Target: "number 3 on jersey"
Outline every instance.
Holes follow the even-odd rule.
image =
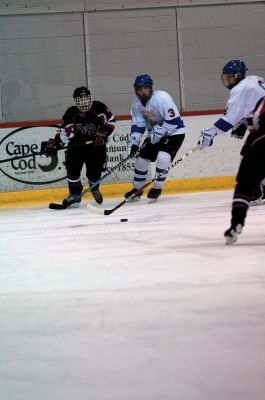
[[[168,108],[168,113],[171,118],[175,117],[175,112],[171,107],[169,110]]]

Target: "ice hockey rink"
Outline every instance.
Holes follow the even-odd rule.
[[[265,206],[252,207],[249,211],[244,230],[238,242],[232,246],[224,246],[223,231],[229,228],[232,190],[162,196],[156,204],[148,204],[146,198],[136,203],[126,204],[108,217],[88,212],[84,201],[80,208],[61,211],[50,210],[44,205],[0,209],[1,220],[0,329],[0,400],[265,400],[265,229],[264,224]],[[103,208],[111,208],[121,199],[107,199]],[[129,222],[119,222],[126,217]]]

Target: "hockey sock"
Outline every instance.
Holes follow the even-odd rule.
[[[170,168],[169,167],[171,163],[171,158],[168,152],[160,151],[158,154],[156,162],[156,175],[160,174],[160,173],[168,168]],[[153,188],[158,189],[162,189],[168,173],[161,175],[158,179],[154,181]]]

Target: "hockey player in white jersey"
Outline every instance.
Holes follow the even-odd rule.
[[[132,183],[134,188],[125,194],[125,198],[129,198],[145,184],[147,178],[149,163],[156,162],[156,175],[168,168],[176,155],[185,137],[185,127],[177,107],[172,98],[166,91],[158,90],[153,90],[153,80],[148,74],[137,76],[134,83],[134,87],[136,96],[132,104],[131,112],[132,118],[131,131],[128,143],[128,150],[130,155],[134,156],[138,151],[142,137],[146,131],[150,132],[148,136],[136,157],[134,176]],[[152,201],[156,200],[161,194],[167,175],[168,174],[164,174],[154,181],[152,187],[146,196]]]
[[[207,129],[203,129],[200,136],[200,143],[201,149],[212,145],[214,137],[227,132],[232,128],[232,134],[237,135],[236,130],[240,128],[242,131],[242,125],[245,124],[246,119],[254,109],[257,103],[265,95],[265,84],[263,78],[256,76],[246,76],[246,71],[248,70],[244,62],[240,60],[230,60],[223,68],[222,80],[225,86],[230,90],[230,94],[224,114],[213,125],[213,126]]]
[[[214,137],[227,132],[232,128],[231,136],[232,136],[242,139],[247,129],[246,122],[251,113],[260,99],[264,97],[265,93],[265,83],[263,78],[254,75],[246,76],[246,72],[248,69],[242,60],[231,60],[223,67],[222,76],[223,85],[230,90],[230,94],[224,114],[208,129],[202,129],[199,141],[201,149],[212,145]],[[253,192],[252,200],[255,201],[263,196],[261,188],[257,187]],[[240,154],[244,157],[244,146]],[[265,191],[263,187],[264,195],[265,199]]]

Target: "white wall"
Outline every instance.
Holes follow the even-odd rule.
[[[75,88],[82,85],[89,85],[94,97],[108,105],[115,115],[128,115],[134,94],[133,85],[136,76],[147,72],[154,78],[155,87],[169,92],[181,111],[208,110],[223,109],[227,96],[227,91],[221,84],[220,77],[223,66],[231,59],[243,59],[247,66],[250,74],[264,76],[265,54],[265,2],[249,1],[201,0],[126,0],[89,0],[85,1],[45,0],[15,0],[2,3],[0,10],[0,83],[2,95],[1,108],[2,122],[60,119],[72,98],[72,94]]]

